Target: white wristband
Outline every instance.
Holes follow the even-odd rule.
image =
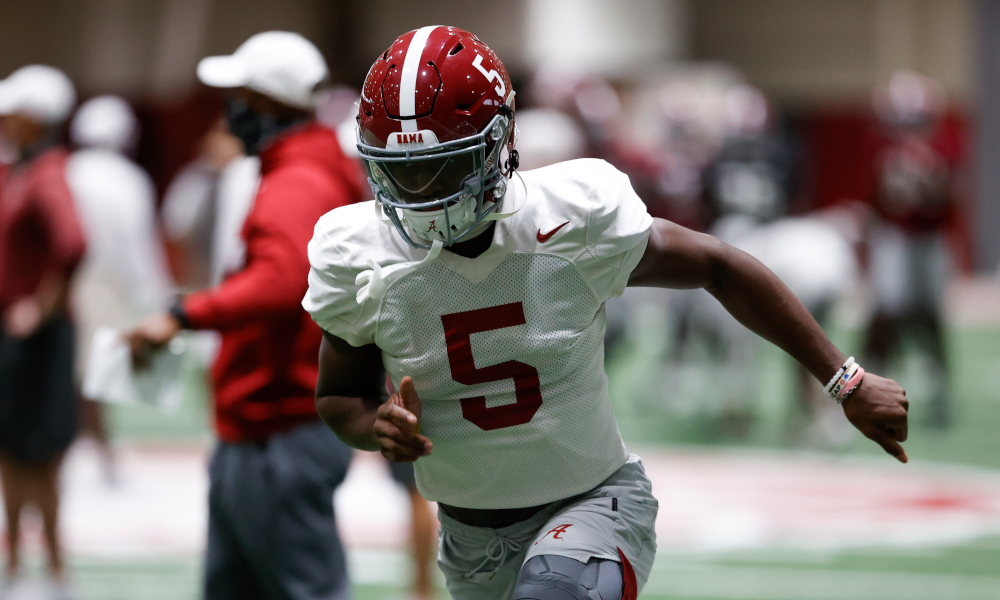
[[[828,393],[833,400],[839,400],[841,393],[860,368],[860,366],[856,363],[852,363],[842,374],[837,381],[835,381],[833,386]]]
[[[835,374],[828,383],[824,387],[824,392],[832,397],[836,400],[836,395],[831,394],[833,388],[851,366],[855,364],[855,358],[852,356],[847,359],[843,365]]]

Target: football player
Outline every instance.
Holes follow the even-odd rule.
[[[867,327],[865,357],[880,368],[902,354],[904,338],[912,338],[929,362],[921,369],[931,384],[925,422],[932,427],[945,428],[951,424],[951,404],[948,393],[949,383],[948,353],[945,341],[944,296],[952,272],[948,238],[957,218],[956,174],[961,160],[961,145],[953,143],[957,133],[945,123],[941,84],[913,72],[900,71],[893,74],[888,84],[875,90],[873,102],[881,130],[877,140],[879,147],[873,162],[874,188],[871,198],[877,217],[869,227],[870,277],[875,305]]]
[[[904,463],[908,400],[895,382],[867,373],[836,349],[803,306],[779,279],[753,258],[710,237],[649,216],[625,175],[600,160],[574,160],[518,174],[514,121],[514,90],[501,60],[473,34],[452,27],[432,26],[402,34],[375,62],[367,76],[359,108],[357,144],[377,200],[336,209],[319,220],[309,250],[311,269],[304,305],[324,331],[317,395],[318,413],[347,444],[402,462],[414,461],[419,492],[438,503],[441,522],[439,564],[454,599],[635,599],[648,577],[654,559],[656,503],[639,457],[627,452],[610,406],[603,363],[604,303],[629,285],[708,289],[740,322],[796,357],[841,402],[850,422]],[[398,390],[386,403],[379,400],[384,368]]]

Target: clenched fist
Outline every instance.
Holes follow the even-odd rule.
[[[843,401],[842,405],[848,420],[867,437],[877,443],[888,453],[903,463],[908,462],[908,458],[900,443],[907,439],[908,429],[907,416],[909,404],[904,390],[894,381],[867,372],[856,391]]]

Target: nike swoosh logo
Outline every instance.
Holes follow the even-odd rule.
[[[553,235],[563,227],[570,223],[567,221],[548,232],[543,234],[539,228],[537,235],[537,241],[540,243],[544,243],[550,239]]]

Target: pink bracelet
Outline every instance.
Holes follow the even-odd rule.
[[[839,405],[840,404],[857,389],[861,382],[865,373],[864,369],[859,366],[854,374],[847,382],[836,399]]]

